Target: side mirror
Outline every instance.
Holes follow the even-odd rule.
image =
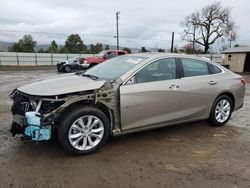
[[[137,83],[136,82],[135,76],[131,77],[126,83],[126,85],[129,85]]]

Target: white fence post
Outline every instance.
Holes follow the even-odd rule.
[[[51,52],[51,65],[53,65],[53,54]]]
[[[38,65],[37,60],[37,54],[35,52],[35,65],[37,66]]]
[[[19,67],[19,60],[18,53],[16,53],[17,64]]]

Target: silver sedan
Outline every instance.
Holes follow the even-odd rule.
[[[240,76],[215,63],[208,60],[187,55],[158,53],[146,53],[142,54],[134,54],[121,56],[107,61],[86,71],[65,75],[61,75],[38,81],[15,89],[11,95],[13,102],[12,112],[13,120],[11,131],[14,134],[23,134],[25,138],[37,141],[48,140],[55,135],[53,130],[57,131],[60,143],[66,152],[77,154],[84,154],[92,152],[104,145],[110,135],[114,136],[177,124],[200,120],[208,120],[212,126],[222,126],[229,120],[232,112],[243,106],[246,81]]]

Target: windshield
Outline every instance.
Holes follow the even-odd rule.
[[[144,57],[134,56],[118,56],[120,57],[113,58],[102,63],[86,71],[84,74],[88,75],[92,75],[97,77],[100,79],[109,80],[113,80],[118,78],[134,67],[145,59]]]
[[[99,57],[103,57],[105,55],[106,51],[101,51],[101,52],[95,55],[95,56]]]

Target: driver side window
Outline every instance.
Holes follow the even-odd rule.
[[[167,80],[176,79],[176,67],[175,58],[164,58],[166,59],[161,59],[151,63],[140,70],[136,75],[136,83],[143,83],[150,82]]]

